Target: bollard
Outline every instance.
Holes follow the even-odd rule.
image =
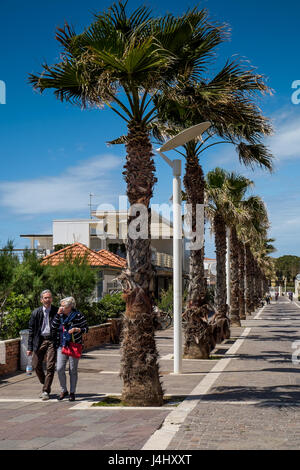
[[[21,330],[20,333],[21,340],[20,345],[20,370],[21,370],[25,371],[26,369],[28,358],[26,353],[27,351],[28,346],[28,342],[29,330],[28,329],[26,330]]]
[[[6,364],[6,345],[5,341],[0,341],[0,364]]]

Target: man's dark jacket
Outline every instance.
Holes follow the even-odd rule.
[[[43,306],[36,308],[32,313],[29,324],[28,351],[32,351],[36,352],[39,348],[41,344],[43,339],[41,335],[41,330],[43,323],[44,315],[43,310]],[[56,342],[56,336],[53,332],[51,324],[53,319],[58,311],[58,308],[52,305],[51,306],[49,316],[50,332],[50,336],[54,343]]]

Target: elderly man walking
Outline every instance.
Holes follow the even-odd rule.
[[[56,357],[56,336],[52,329],[52,321],[58,310],[58,308],[52,305],[52,294],[50,290],[44,290],[41,294],[40,298],[42,305],[33,311],[29,323],[29,334],[28,341],[27,356],[33,355],[33,367],[40,382],[43,386],[41,396],[42,400],[49,400],[51,388],[55,371]],[[44,372],[43,363],[46,359],[46,373]]]

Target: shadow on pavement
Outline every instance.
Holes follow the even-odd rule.
[[[241,386],[221,387],[217,387],[212,390],[216,393],[209,393],[200,402],[217,402],[219,403],[232,401],[233,402],[259,401],[251,406],[262,407],[279,407],[300,406],[299,395],[299,385],[284,385],[284,391],[282,386],[273,386],[258,388],[260,387],[245,387]],[[200,399],[202,396],[189,396],[186,400],[195,399]]]

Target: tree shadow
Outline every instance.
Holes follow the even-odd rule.
[[[273,330],[269,333],[281,333],[282,335],[282,330]],[[289,333],[298,333],[299,335],[299,331],[297,330],[290,330]]]
[[[98,400],[108,395],[105,393],[98,393],[100,394],[94,393],[76,393],[76,401],[80,401],[95,402],[100,401]]]
[[[264,337],[257,335],[248,335],[247,338],[255,341],[269,342],[280,341],[285,341],[289,342],[293,341],[300,340],[300,338],[299,334],[295,336],[295,335],[292,336],[288,335],[284,335],[280,334],[282,335],[275,335],[271,337]]]
[[[254,355],[250,353],[248,354],[238,354],[238,358],[242,360],[263,360],[269,362],[273,362],[284,363],[291,362],[291,354],[278,352],[279,351],[266,351],[262,354]],[[228,357],[230,357],[229,354]]]
[[[204,396],[206,397],[197,397],[202,401],[209,402],[216,401],[220,403],[230,401],[235,402],[258,401],[252,406],[261,407],[279,407],[300,406],[299,395],[299,385],[286,385],[284,386],[272,386],[262,387],[246,386],[248,387],[240,386],[222,386],[213,388],[212,392]],[[186,399],[195,399],[195,396],[190,396]]]
[[[294,368],[290,367],[291,368],[266,368],[259,371],[261,372],[268,372],[289,373],[300,373],[300,366],[297,370],[296,365]]]

